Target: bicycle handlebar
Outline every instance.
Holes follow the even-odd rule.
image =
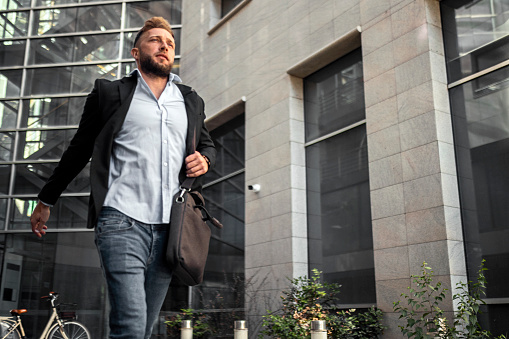
[[[40,298],[43,299],[48,299],[48,301],[55,301],[58,297],[59,293],[55,292],[50,292],[48,296],[44,296]]]

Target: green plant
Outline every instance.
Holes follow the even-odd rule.
[[[423,272],[420,276],[412,275],[416,288],[408,287],[409,294],[402,293],[401,296],[407,300],[408,307],[404,305],[399,301],[395,302],[393,307],[394,311],[400,313],[399,319],[405,319],[407,323],[399,326],[403,334],[410,338],[414,337],[417,339],[426,339],[431,338],[443,328],[443,312],[439,306],[446,296],[447,289],[442,288],[442,283],[438,282],[433,286],[433,270],[424,262],[421,267]]]
[[[327,324],[329,335],[335,338],[373,338],[382,333],[384,328],[381,324],[382,312],[373,308],[365,312],[337,310],[335,306],[340,289],[340,285],[335,283],[320,282],[320,272],[314,268],[312,277],[300,277],[290,280],[291,288],[282,292],[282,309],[269,313],[263,317],[263,329],[260,333],[260,339],[263,335],[280,338],[310,338],[310,324],[312,320],[325,320]]]
[[[457,293],[453,295],[452,299],[457,302],[457,308],[452,325],[447,320],[440,306],[446,295],[447,289],[441,287],[441,282],[433,283],[433,272],[425,261],[422,266],[422,274],[418,276],[412,275],[417,288],[415,289],[408,287],[410,294],[401,294],[407,301],[408,307],[404,305],[400,301],[394,302],[394,311],[400,313],[399,319],[406,319],[406,324],[399,326],[403,334],[410,338],[419,339],[423,338],[466,339],[483,339],[492,337],[490,332],[482,329],[478,321],[478,314],[481,313],[480,306],[485,304],[481,297],[485,295],[487,281],[483,272],[487,270],[484,266],[486,260],[482,260],[476,282],[460,282],[456,284]],[[503,334],[497,339],[506,339]]]
[[[167,326],[167,330],[169,337],[174,338],[180,338],[180,332],[181,324],[183,320],[192,320],[193,332],[193,337],[198,338],[208,338],[213,332],[213,330],[209,324],[208,317],[204,314],[195,310],[191,309],[182,309],[180,313],[170,317],[165,323]]]

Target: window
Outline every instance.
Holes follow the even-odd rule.
[[[509,57],[509,35],[506,28],[509,17],[509,3],[500,0],[484,1],[457,1],[443,0],[441,4],[449,81],[449,90],[459,182],[461,209],[469,279],[474,281],[482,259],[486,260],[486,277],[488,282],[486,290],[486,306],[480,319],[483,327],[496,336],[508,333],[509,325],[506,320],[509,313],[509,291],[506,286],[509,275],[509,198],[507,194],[509,190],[509,109],[509,69],[507,61]]]
[[[221,0],[221,17],[223,17],[236,7],[238,4],[242,2],[242,0]]]
[[[310,270],[316,268],[323,272],[325,280],[342,283],[341,304],[372,304],[376,303],[375,288],[369,180],[365,120],[364,95],[361,50],[357,49],[304,79],[304,101],[306,144],[309,263]]]

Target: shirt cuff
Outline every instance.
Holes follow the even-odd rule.
[[[46,206],[51,207],[55,206],[54,205],[46,203],[41,200],[39,200],[39,202]]]

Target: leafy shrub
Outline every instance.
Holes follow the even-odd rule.
[[[282,308],[274,312],[269,312],[264,317],[263,324],[264,328],[260,333],[259,337],[268,336],[280,338],[310,338],[310,325],[312,320],[326,320],[329,335],[334,338],[377,338],[383,331],[385,327],[381,325],[382,311],[372,308],[365,312],[359,312],[355,310],[338,310],[335,305],[341,286],[336,283],[320,282],[320,272],[314,268],[312,277],[300,277],[290,280],[291,288],[282,292]]]
[[[433,283],[434,273],[425,261],[421,267],[423,272],[420,276],[412,275],[413,281],[417,285],[416,289],[409,287],[409,295],[404,293],[400,295],[407,301],[407,307],[399,301],[394,302],[393,308],[395,312],[400,313],[399,319],[404,319],[406,323],[400,326],[401,332],[409,338],[424,339],[434,338],[455,339],[477,339],[492,338],[491,332],[481,329],[477,316],[480,312],[480,306],[486,303],[481,299],[485,294],[486,279],[484,275],[485,269],[483,260],[478,273],[477,282],[460,282],[455,285],[459,293],[453,295],[453,301],[457,301],[458,307],[452,325],[449,322],[440,306],[446,295],[447,289],[441,287],[441,282]],[[507,337],[502,335],[496,338],[502,339]]]

